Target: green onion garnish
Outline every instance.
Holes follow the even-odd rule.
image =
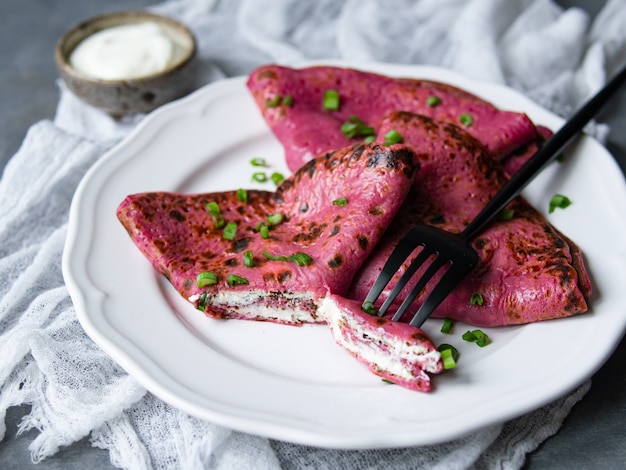
[[[207,203],[205,206],[205,208],[212,216],[220,214],[220,210],[219,205],[215,202],[214,201]]]
[[[239,284],[240,285],[247,284],[249,283],[247,279],[237,275],[231,274],[230,274],[227,279],[227,283],[232,286],[235,285]]]
[[[338,91],[334,90],[325,90],[324,94],[323,103],[323,108],[327,110],[339,110],[340,100]]]
[[[237,224],[234,222],[228,222],[224,228],[223,233],[223,238],[227,240],[234,240],[236,235],[237,229]]]
[[[208,296],[207,292],[204,292],[200,297],[197,307],[198,309],[199,310],[204,312],[208,303]]]
[[[249,267],[253,267],[254,265],[254,260],[252,251],[244,251],[243,256],[243,260],[244,266]]]
[[[283,219],[282,213],[278,212],[274,214],[267,217],[267,221],[270,226],[275,226],[281,223]]]
[[[375,141],[375,137],[374,135],[370,135],[365,138],[363,142],[366,143],[370,143]]]
[[[462,339],[469,342],[475,342],[479,347],[483,347],[489,344],[490,340],[488,336],[483,332],[478,329],[476,330],[468,331],[462,335]]]
[[[434,96],[429,96],[426,101],[426,102],[429,107],[433,107],[441,103],[441,99],[437,96],[432,95]]]
[[[241,188],[237,190],[237,198],[240,202],[247,203],[248,201],[247,191],[245,189],[241,189]]]
[[[383,378],[382,377],[381,381],[387,384],[391,385],[395,385],[395,383],[387,379]]]
[[[290,257],[284,256],[274,255],[266,251],[263,251],[263,255],[266,259],[274,261],[290,261],[294,262],[300,266],[306,266],[310,264],[313,260],[310,256],[305,253],[297,252],[289,256]]]
[[[294,262],[300,266],[306,266],[310,264],[313,260],[308,254],[300,252],[296,252],[288,258],[289,260]]]
[[[552,213],[557,208],[565,209],[567,207],[571,204],[571,200],[566,196],[559,194],[555,194],[551,199],[549,205],[549,213]]]
[[[221,228],[225,223],[224,219],[221,215],[219,205],[213,201],[206,204],[205,208],[210,214],[214,221],[216,228]]]
[[[200,288],[210,285],[218,284],[217,283],[217,277],[215,273],[211,272],[202,272],[197,275],[197,286]]]
[[[343,197],[332,201],[332,204],[338,206],[342,207],[346,205],[347,205],[348,201],[346,197]]]
[[[271,99],[266,100],[266,106],[270,108],[272,108],[277,107],[280,103],[282,98],[281,95],[277,94]]]
[[[273,172],[270,177],[274,184],[277,186],[285,179],[284,175],[278,172]]]
[[[440,331],[446,334],[451,332],[453,325],[453,321],[452,319],[445,317]]]
[[[267,176],[265,172],[256,172],[252,174],[252,180],[257,182],[261,182],[262,183],[267,181]]]
[[[479,292],[473,292],[470,297],[470,305],[475,306],[475,305],[482,306],[484,301],[482,294]]]
[[[274,261],[289,261],[288,257],[284,256],[281,256],[273,255],[270,253],[266,251],[263,251],[263,255],[266,259]]]
[[[377,311],[372,301],[364,301],[362,305],[362,310],[367,313],[371,315],[376,315]]]
[[[384,145],[390,145],[400,143],[404,140],[403,139],[401,135],[397,130],[392,129],[386,133],[384,137]]]
[[[286,95],[283,99],[283,101],[282,101],[284,105],[289,107],[292,106],[293,103],[293,99],[291,95]]]
[[[267,164],[265,159],[261,157],[255,157],[250,160],[250,163],[252,166],[263,167]]]
[[[464,113],[460,115],[459,118],[460,123],[467,127],[471,126],[473,123],[473,119],[471,115],[466,113]]]
[[[453,345],[443,343],[438,348],[441,354],[441,358],[445,369],[450,369],[456,367],[456,361],[459,355],[458,351]]]
[[[476,337],[473,332],[468,330],[467,332],[462,335],[462,339],[469,342],[473,342],[476,341]]]
[[[348,118],[348,119],[341,127],[342,134],[348,138],[364,137],[367,136],[373,137],[374,133],[374,129],[372,127],[368,126],[360,119],[357,116],[353,115]]]
[[[502,209],[498,216],[499,220],[503,221],[507,221],[512,219],[514,215],[514,209],[510,209],[504,208],[506,209]]]
[[[269,236],[269,227],[266,225],[262,225],[259,229],[260,234],[262,239],[267,239]]]

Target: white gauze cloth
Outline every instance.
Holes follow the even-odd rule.
[[[17,154],[11,160],[0,183],[0,408],[0,438],[4,437],[6,409],[27,403],[33,407],[20,426],[20,431],[36,428],[39,432],[30,449],[36,462],[89,435],[92,445],[108,449],[114,466],[136,469],[418,468],[521,468],[527,454],[558,429],[571,408],[589,389],[589,382],[554,403],[506,423],[489,426],[465,438],[439,445],[385,450],[345,451],[311,448],[240,433],[188,416],[151,395],[94,344],[79,325],[60,270],[70,202],[76,186],[89,167],[142,119],[141,115],[117,121],[79,101],[60,84],[61,95],[55,120],[33,124]],[[564,117],[597,89],[626,57],[626,11],[623,0],[610,0],[592,23],[583,11],[572,9],[564,11],[549,0],[395,0],[383,3],[372,0],[321,0],[314,2],[291,0],[243,0],[239,1],[171,0],[152,9],[183,20],[198,37],[200,62],[199,83],[204,84],[224,77],[249,73],[254,67],[270,62],[290,64],[313,59],[337,58],[357,60],[445,66],[472,78],[511,85]],[[603,138],[606,128],[595,128],[596,136]]]

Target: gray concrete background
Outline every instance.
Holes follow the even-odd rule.
[[[57,76],[53,58],[54,47],[57,40],[66,29],[84,19],[104,12],[141,8],[157,3],[157,0],[109,0],[105,2],[93,0],[3,0],[0,5],[0,171],[19,147],[28,128],[40,119],[53,119],[58,97],[58,90],[55,83]],[[626,469],[626,376],[623,365],[626,361],[626,340],[623,340],[611,358],[594,376],[591,391],[575,407],[556,436],[549,439],[527,458],[525,469]],[[22,416],[28,412],[27,405],[10,409],[6,417],[7,435],[0,443],[0,469],[88,469],[101,470],[113,468],[109,460],[108,452],[90,447],[87,438],[36,465],[31,462],[28,446],[37,434],[34,430],[16,438],[17,425]],[[608,147],[620,164],[622,171],[626,172],[626,89],[600,115],[599,120],[610,124],[612,128]],[[563,6],[580,6],[595,15],[603,5],[605,0],[556,0]]]

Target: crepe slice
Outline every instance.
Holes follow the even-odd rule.
[[[439,305],[433,317],[447,317],[478,326],[503,326],[571,316],[587,311],[591,287],[579,248],[547,222],[546,218],[519,196],[508,207],[508,216],[496,220],[471,243],[480,256],[479,266]],[[413,226],[424,223],[457,233],[461,231],[506,181],[502,168],[484,150],[483,146],[465,131],[454,125],[438,122],[426,117],[404,112],[395,112],[386,118],[379,129],[379,137],[394,128],[414,150],[421,163],[420,172],[416,174],[414,187],[375,251],[364,264],[353,282],[348,297],[359,300],[364,298],[399,239]],[[427,289],[412,305],[411,311],[415,312],[431,289]],[[403,300],[421,272],[418,272],[398,298]],[[386,298],[398,278],[399,273],[380,298]]]
[[[537,129],[525,114],[499,110],[491,104],[473,95],[455,87],[434,81],[410,79],[399,79],[351,69],[331,67],[315,67],[296,69],[273,65],[259,67],[250,74],[247,85],[270,128],[284,146],[287,165],[293,171],[312,158],[327,151],[350,145],[355,138],[362,139],[365,135],[359,131],[354,137],[348,138],[341,130],[342,125],[355,117],[375,131],[379,130],[382,119],[390,112],[398,110],[413,112],[462,126],[485,146],[490,155],[500,160],[537,139]],[[331,99],[324,107],[325,94],[329,89],[337,92],[336,107]]]
[[[361,360],[382,377],[395,378],[409,388],[425,391],[430,388],[429,376],[420,369],[424,363],[429,371],[439,371],[441,367],[437,350],[421,330],[407,325],[378,324],[367,318],[360,305],[337,296],[346,292],[355,273],[370,253],[395,215],[411,187],[418,164],[412,151],[403,145],[386,146],[371,144],[357,145],[323,155],[311,161],[282,183],[275,192],[254,190],[225,192],[189,195],[161,192],[130,195],[118,206],[117,215],[135,244],[157,270],[167,277],[176,290],[196,307],[210,317],[269,321],[288,324],[328,323],[339,345],[348,346],[341,333],[361,335]],[[381,341],[391,342],[411,342],[415,353],[405,360],[391,357],[388,349],[375,346]],[[233,237],[224,232],[230,224],[237,224]],[[352,347],[348,351],[358,355],[359,351]]]
[[[321,303],[320,310],[326,318],[336,342],[343,347],[358,360],[366,364],[372,372],[393,383],[414,390],[426,392],[431,389],[431,380],[429,374],[436,374],[444,370],[440,353],[421,329],[412,327],[406,323],[396,322],[363,312],[360,302],[329,294]]]

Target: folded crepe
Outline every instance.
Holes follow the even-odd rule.
[[[539,131],[525,114],[501,110],[489,103],[461,89],[442,83],[426,80],[392,78],[372,73],[345,68],[331,67],[313,67],[297,69],[274,65],[266,65],[255,70],[250,74],[247,85],[269,126],[285,148],[286,162],[291,171],[295,171],[310,159],[327,151],[351,145],[354,141],[342,133],[341,126],[354,116],[377,132],[383,119],[390,111],[403,110],[427,116],[437,120],[457,124],[483,144],[489,154],[499,160],[515,152],[519,155],[527,155],[533,150],[526,150],[527,145],[533,146],[546,129]],[[332,90],[338,93],[338,109],[326,109],[323,105],[326,90]]]
[[[330,323],[335,341],[369,366],[376,374],[412,389],[426,391],[430,389],[429,373],[438,373],[442,368],[439,352],[421,330],[370,316],[361,310],[361,304],[339,297],[348,291],[353,276],[370,253],[397,212],[413,183],[413,177],[419,166],[413,152],[403,145],[388,146],[371,144],[358,145],[327,153],[310,161],[272,192],[255,190],[211,193],[193,195],[159,192],[130,195],[118,206],[117,216],[138,248],[160,273],[166,276],[177,291],[197,308],[212,317],[270,321],[289,324],[314,323]]]
[[[480,258],[478,266],[444,301],[435,311],[434,317],[447,317],[480,326],[497,326],[519,324],[570,316],[587,311],[591,287],[579,248],[556,229],[522,197],[518,197],[508,207],[510,218],[494,220],[472,243]],[[406,112],[393,112],[380,125],[379,140],[392,128],[402,136],[404,142],[413,148],[421,165],[411,192],[374,252],[370,256],[354,279],[348,297],[363,300],[397,243],[411,227],[423,223],[459,234],[496,193],[506,181],[502,167],[487,154],[481,144],[468,133],[454,125]],[[404,265],[380,297],[380,303],[386,298],[414,255]],[[432,286],[416,299],[406,317],[416,311],[431,290]],[[416,283],[423,267],[398,297],[400,302]],[[482,300],[479,304],[470,301],[477,293]]]

